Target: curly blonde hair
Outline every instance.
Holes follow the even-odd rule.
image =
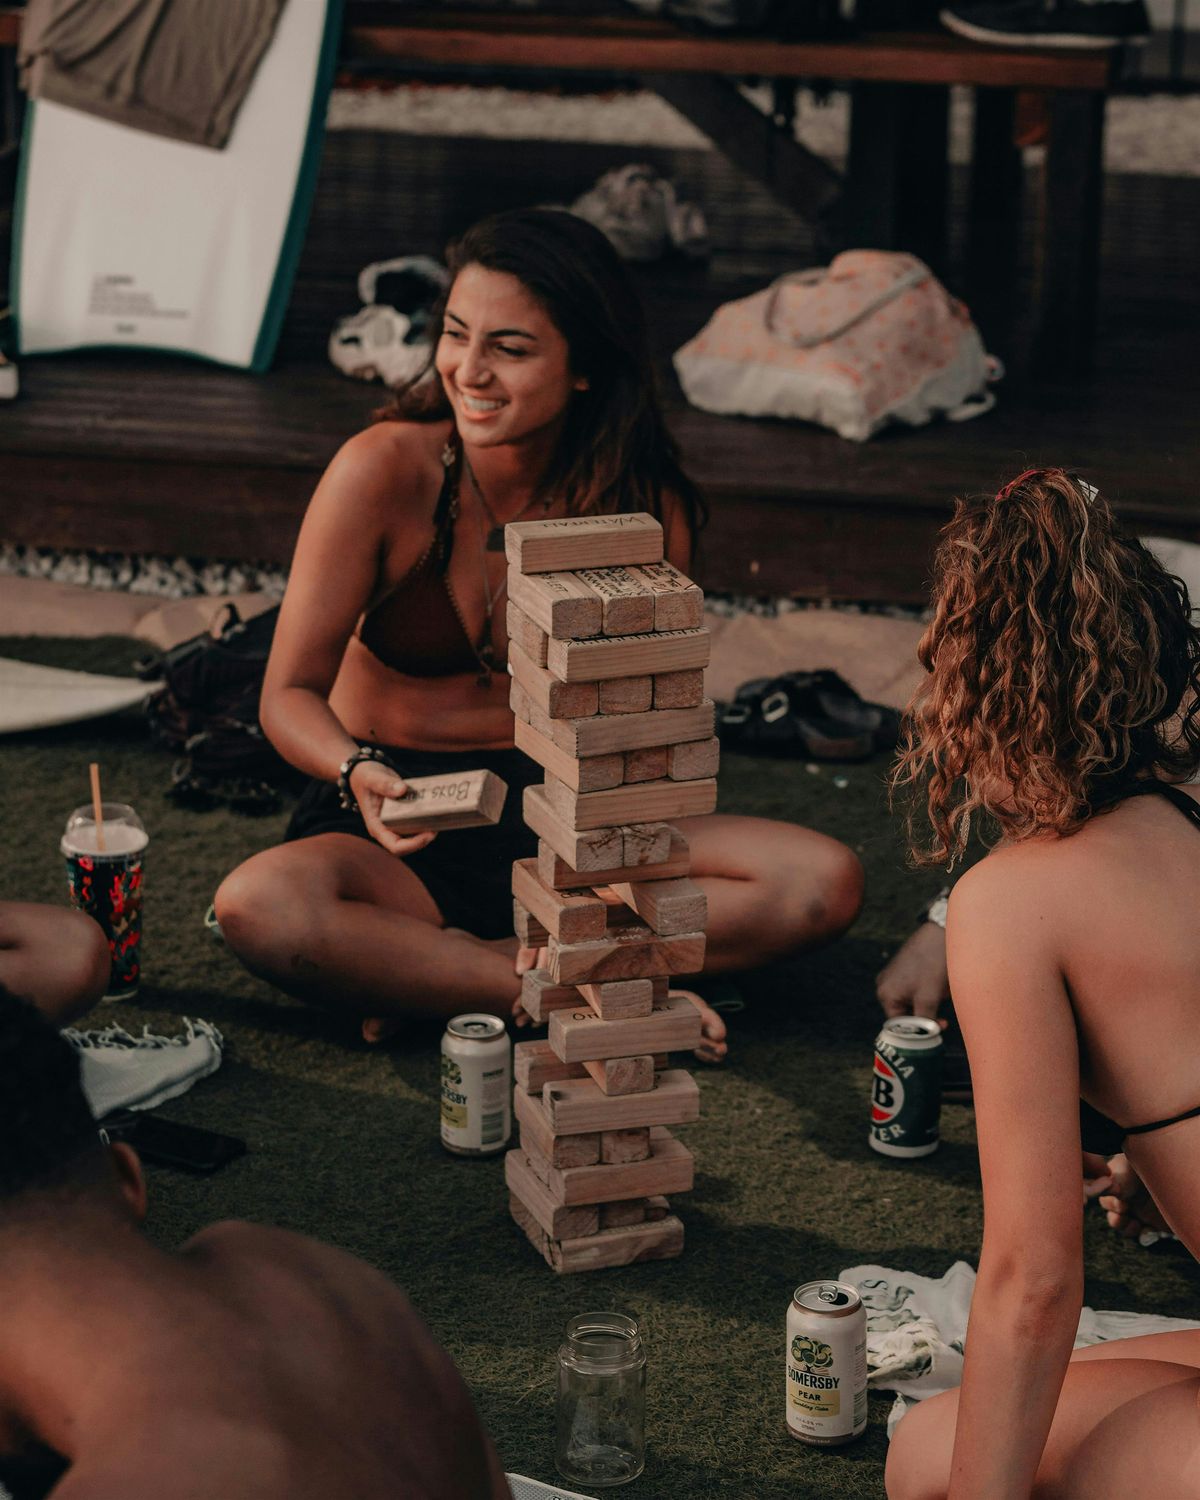
[[[1062,469],[1029,469],[992,498],[958,500],[936,552],[932,619],[917,648],[928,675],[909,705],[891,787],[910,792],[909,842],[916,864],[953,863],[966,846],[972,814],[980,811],[1014,842],[1046,831],[1066,836],[1150,778],[1183,779],[1200,765],[1200,633],[1193,624],[1186,586],[1163,569],[1143,544],[1117,530],[1109,507],[1090,486]],[[915,832],[922,794],[933,837],[923,847]]]

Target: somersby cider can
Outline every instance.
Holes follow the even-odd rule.
[[[864,1431],[867,1418],[866,1314],[859,1294],[852,1285],[831,1280],[807,1282],[796,1289],[786,1319],[786,1421],[788,1433],[800,1441],[819,1446],[835,1446],[848,1443]]]
[[[512,1048],[503,1020],[491,1015],[470,1013],[455,1017],[448,1023],[441,1045],[441,1141],[448,1151],[464,1155],[491,1155],[504,1149],[511,1132]]]
[[[938,1147],[943,1039],[937,1020],[913,1016],[901,1016],[886,1020],[876,1040],[873,1070],[869,1145],[879,1153],[896,1157],[919,1157],[933,1153]]]

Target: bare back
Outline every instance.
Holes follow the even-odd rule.
[[[1025,1018],[1012,988],[1026,971],[1031,992],[1053,967],[1064,1003],[1063,1024],[1071,1022],[1077,1039],[1079,1092],[1094,1106],[1125,1127],[1166,1120],[1200,1105],[1200,829],[1161,795],[1131,797],[1068,838],[1037,839],[997,851],[963,879],[959,908],[957,968],[968,972],[987,963],[964,949],[990,943],[999,924],[1006,930],[994,938],[1006,954],[990,964],[996,991],[987,1003],[1001,1013],[1006,1005],[1000,966],[1013,968],[1009,985],[1014,1031],[1005,1045],[1028,1051],[1059,1046],[1061,1030],[1051,985]],[[1200,1255],[1200,1116],[1126,1139],[1127,1152],[1181,1238]],[[988,1072],[988,1052],[980,1046],[981,1071]]]
[[[332,1495],[353,1495],[356,1500],[455,1500],[509,1496],[502,1472],[460,1377],[405,1298],[389,1280],[356,1258],[298,1235],[244,1224],[215,1225],[189,1242],[175,1259],[184,1291],[172,1290],[172,1317],[144,1326],[137,1358],[103,1372],[103,1407],[90,1414],[105,1438],[84,1442],[55,1497],[138,1500],[170,1494],[177,1499],[329,1500]]]

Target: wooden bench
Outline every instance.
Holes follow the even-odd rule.
[[[413,8],[386,0],[346,0],[341,56],[348,62],[401,62],[452,69],[606,72],[636,75],[701,127],[737,166],[765,182],[786,202],[820,221],[829,251],[857,246],[911,250],[946,275],[948,88],[960,84],[976,91],[975,151],[967,269],[963,289],[982,317],[993,346],[1005,350],[1021,210],[1021,162],[1012,140],[1015,100],[1019,92],[1045,96],[1050,124],[1041,204],[1037,206],[1039,273],[1033,351],[1035,364],[1066,357],[1081,366],[1090,360],[1095,315],[1104,103],[1119,50],[1020,50],[972,44],[946,32],[884,33],[831,41],[781,41],[765,35],[734,36],[685,30],[672,22],[632,14],[529,12]],[[851,85],[854,107],[846,178],[794,141],[786,109],[777,124],[742,98],[734,80],[752,76],[783,80],[824,80]],[[0,5],[0,47],[17,45],[20,9]]]
[[[1033,354],[1035,365],[1066,357],[1080,366],[1090,361],[1095,316],[1104,104],[1120,50],[1037,51],[977,45],[945,32],[883,33],[829,41],[781,41],[763,35],[733,36],[684,30],[671,22],[631,14],[593,15],[400,9],[387,0],[347,0],[343,55],[348,59],[402,61],[446,68],[612,71],[637,75],[698,125],[738,167],[756,176],[808,217],[819,215],[830,250],[859,246],[910,250],[946,275],[948,89],[955,84],[975,90],[974,166],[965,293],[988,323],[992,343],[1004,353],[1022,208],[1020,155],[1012,140],[1017,94],[1042,95],[1048,112],[1047,162],[1036,216],[1039,268]],[[793,140],[786,110],[777,125],[744,100],[733,80],[752,76],[781,80],[822,80],[850,85],[854,104],[846,180]]]

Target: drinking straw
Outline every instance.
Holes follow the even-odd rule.
[[[96,838],[98,852],[105,852],[100,775],[98,763],[92,762],[89,766]]]

